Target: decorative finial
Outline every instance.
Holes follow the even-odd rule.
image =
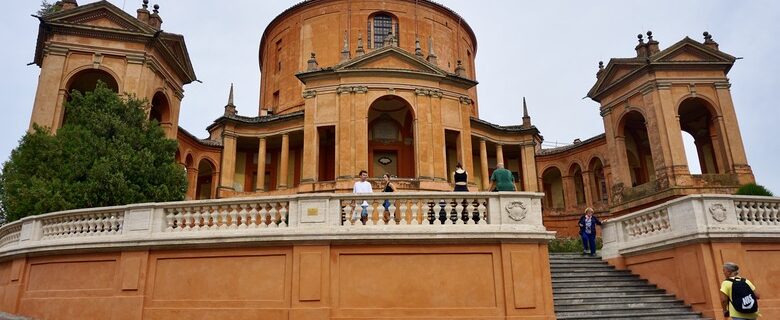
[[[226,116],[229,115],[235,115],[237,114],[237,110],[235,104],[234,106],[233,91],[233,83],[231,83],[229,94],[228,101],[224,108],[225,109],[224,113]]]
[[[357,47],[356,51],[356,55],[359,56],[363,55],[365,52],[363,45],[362,32],[359,32],[358,37]]]
[[[429,52],[427,57],[426,60],[430,63],[437,65],[437,57],[435,53],[434,52],[434,48],[433,39],[430,35],[428,39],[428,44]]]
[[[531,126],[531,119],[528,113],[528,111],[525,97],[523,97],[523,107],[522,128],[530,128]]]
[[[708,32],[706,30],[703,34],[705,41],[704,39],[704,44],[709,47],[715,50],[719,50],[718,45],[719,44],[712,39],[712,35]]]
[[[158,14],[159,12],[159,8],[161,7],[157,4],[154,4],[153,8],[153,12],[154,14]]]
[[[316,56],[315,52],[311,52],[311,57],[307,62],[308,66],[307,67],[307,71],[316,71],[318,68],[318,63],[316,60]]]
[[[653,41],[652,31],[647,31],[648,41],[649,42]]]
[[[148,6],[149,0],[143,0],[142,3],[142,8],[144,9],[148,9]]]
[[[637,35],[638,40],[640,44],[641,44],[645,43],[643,41],[643,36],[641,33]]]
[[[463,77],[465,74],[465,69],[462,64],[462,62],[461,60],[457,60],[457,64],[455,70],[455,75]]]
[[[234,103],[234,93],[233,84],[232,82],[230,88],[229,92],[228,105],[233,105]]]
[[[598,66],[598,67],[601,71],[604,67],[604,63],[603,61],[599,61]]]
[[[707,40],[711,40],[712,39],[712,35],[710,34],[708,33],[710,32],[704,31],[703,34],[705,41]]]
[[[416,38],[415,43],[415,54],[416,56],[423,57],[424,56],[422,52],[422,50],[420,44],[419,38]]]
[[[344,32],[343,44],[343,48],[341,52],[341,62],[346,61],[350,59],[350,54],[348,40],[348,34],[346,30]]]

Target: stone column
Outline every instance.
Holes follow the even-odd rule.
[[[298,155],[301,159],[301,183],[311,183],[322,179],[317,177],[319,170],[319,145],[320,139],[318,136],[318,130],[315,121],[317,115],[316,110],[317,99],[315,90],[307,90],[302,94],[305,100],[304,113],[304,134],[302,155]]]
[[[597,194],[595,191],[596,186],[595,184],[595,180],[593,176],[593,172],[589,171],[582,171],[583,184],[584,184],[583,188],[584,190],[585,202],[588,207],[593,207],[593,204],[597,201],[593,198]]]
[[[198,169],[194,167],[187,168],[187,182],[188,182],[186,195],[185,200],[193,200],[197,199],[197,193],[196,195],[197,187],[198,173]]]
[[[506,163],[504,163],[503,148],[504,147],[500,144],[496,144],[496,159],[497,163],[503,163],[506,169]]]
[[[524,187],[524,191],[535,192],[540,192],[538,176],[535,158],[535,145],[533,141],[529,141],[521,146],[521,158],[522,176]]]
[[[486,189],[488,189],[490,185],[490,178],[488,174],[489,172],[488,163],[488,159],[486,145],[486,140],[480,140],[480,150],[481,170],[483,189],[485,191],[490,191]]]
[[[562,177],[562,183],[564,198],[564,208],[568,210],[568,209],[572,209],[577,206],[576,195],[576,189],[574,185],[574,180],[572,176],[568,175]]]
[[[280,162],[279,185],[279,189],[282,190],[287,189],[288,185],[288,180],[287,182],[288,174],[289,150],[289,134],[282,134],[282,140]]]
[[[58,89],[65,89],[61,83],[63,76],[67,71],[65,68],[67,60],[68,48],[51,44],[46,46],[47,53],[43,59],[35,98],[28,131],[32,131],[33,124],[37,124],[43,126],[51,128],[54,134],[59,127],[64,112],[62,104],[64,92]]]
[[[255,191],[265,191],[265,179],[266,157],[266,138],[262,136],[259,140],[258,151],[258,155],[257,160],[258,158],[257,171],[256,184]]]
[[[632,184],[629,165],[626,153],[625,138],[624,136],[616,136],[614,140],[615,142],[615,154],[613,155],[613,159],[617,160],[617,166],[613,168],[613,173],[616,179],[615,179],[614,183],[623,183],[625,188],[631,188]]]
[[[223,149],[221,165],[221,172],[219,186],[220,193],[217,197],[222,197],[222,190],[234,190],[233,186],[235,171],[236,149],[236,135],[231,132],[223,132]]]

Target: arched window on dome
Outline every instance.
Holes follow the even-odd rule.
[[[371,15],[368,20],[368,37],[371,41],[368,41],[369,48],[373,48],[375,49],[383,47],[386,37],[392,33],[397,44],[399,40],[399,30],[398,19],[387,13],[382,12]]]

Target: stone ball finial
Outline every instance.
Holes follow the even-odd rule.
[[[143,9],[147,9],[148,7],[149,0],[143,0],[142,3],[142,7]]]
[[[154,9],[153,11],[155,14],[159,12],[159,10],[160,6],[157,4],[156,3],[153,7]]]
[[[648,30],[646,34],[647,34],[648,38],[648,41],[652,41],[653,39],[653,35],[652,31],[650,31]]]
[[[705,40],[710,40],[712,39],[712,35],[709,32],[705,31],[704,30],[703,35]]]
[[[604,63],[603,61],[599,61],[598,65],[599,69],[603,69],[604,67]]]
[[[638,40],[641,44],[643,41],[643,36],[641,33],[637,35]]]

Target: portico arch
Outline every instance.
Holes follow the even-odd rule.
[[[626,159],[621,163],[625,163],[627,167],[621,169],[629,171],[627,176],[630,176],[631,186],[637,186],[655,180],[655,170],[645,118],[640,112],[633,110],[625,114],[621,119],[619,127],[619,136],[624,138],[623,150],[619,151],[618,156]]]
[[[416,178],[415,162],[414,119],[414,112],[410,104],[400,97],[392,95],[387,95],[377,99],[370,105],[368,113],[368,154],[369,165],[368,169],[370,177],[377,177],[387,173],[397,177],[406,178]]]
[[[119,92],[119,86],[115,77],[107,71],[99,69],[94,69],[90,68],[79,71],[73,74],[66,83],[65,92],[65,101],[71,101],[72,97],[71,95],[73,90],[83,93],[95,91],[98,81],[102,82],[111,90],[115,92]],[[67,110],[62,109],[58,127],[60,127],[67,122]]]
[[[678,111],[681,131],[689,134],[693,138],[699,165],[701,169],[701,174],[723,173],[723,168],[724,160],[720,157],[716,151],[723,149],[719,144],[721,139],[718,128],[714,121],[716,113],[714,109],[710,103],[704,99],[691,97],[681,102]],[[689,166],[691,161],[696,159],[689,159]]]

